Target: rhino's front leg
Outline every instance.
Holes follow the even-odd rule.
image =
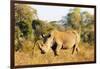
[[[76,46],[74,44],[73,48],[72,53],[73,55],[76,49]]]
[[[59,55],[59,52],[62,47],[62,43],[58,43],[56,49],[56,56]]]

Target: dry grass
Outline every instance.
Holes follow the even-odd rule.
[[[53,51],[52,53],[52,49],[49,53],[43,54],[41,54],[39,49],[36,47],[35,50],[34,54],[32,56],[32,53],[28,52],[23,52],[25,51],[18,52],[20,51],[15,52],[15,63],[16,67],[18,65],[29,65],[33,64],[31,65],[40,64],[46,64],[59,63],[63,63],[78,62],[83,62],[90,61],[94,61],[94,46],[88,46],[90,45],[86,43],[82,43],[78,46],[80,47],[80,52],[77,54],[76,52],[73,56],[72,53],[71,55],[72,49],[66,50],[60,50],[60,52],[59,56],[54,56]]]

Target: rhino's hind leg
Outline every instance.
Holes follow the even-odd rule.
[[[73,47],[72,54],[74,54],[75,50],[75,44]]]
[[[80,50],[78,46],[76,49],[77,53],[78,54]]]
[[[74,54],[77,48],[77,47],[76,43],[73,47],[72,54]]]
[[[73,49],[72,54],[76,53],[75,52],[76,50],[78,54],[79,50],[79,48],[77,44],[73,46]]]

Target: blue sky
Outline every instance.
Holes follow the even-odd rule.
[[[67,15],[70,9],[75,7],[63,7],[55,6],[51,6],[37,5],[30,5],[31,7],[36,9],[37,11],[37,12],[39,19],[47,21],[56,21],[60,20],[63,16]],[[82,11],[87,11],[92,14],[94,13],[94,9],[92,8],[81,8]]]

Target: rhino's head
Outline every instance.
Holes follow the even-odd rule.
[[[53,43],[53,36],[52,38],[49,34],[49,37],[45,38],[47,39],[41,43],[39,43],[39,47],[41,51],[42,54],[43,52],[43,54],[48,52],[51,47]]]
[[[39,46],[39,48],[42,54],[43,54],[47,53],[49,49],[48,45],[47,45],[42,42],[40,42],[42,43],[38,42]]]

